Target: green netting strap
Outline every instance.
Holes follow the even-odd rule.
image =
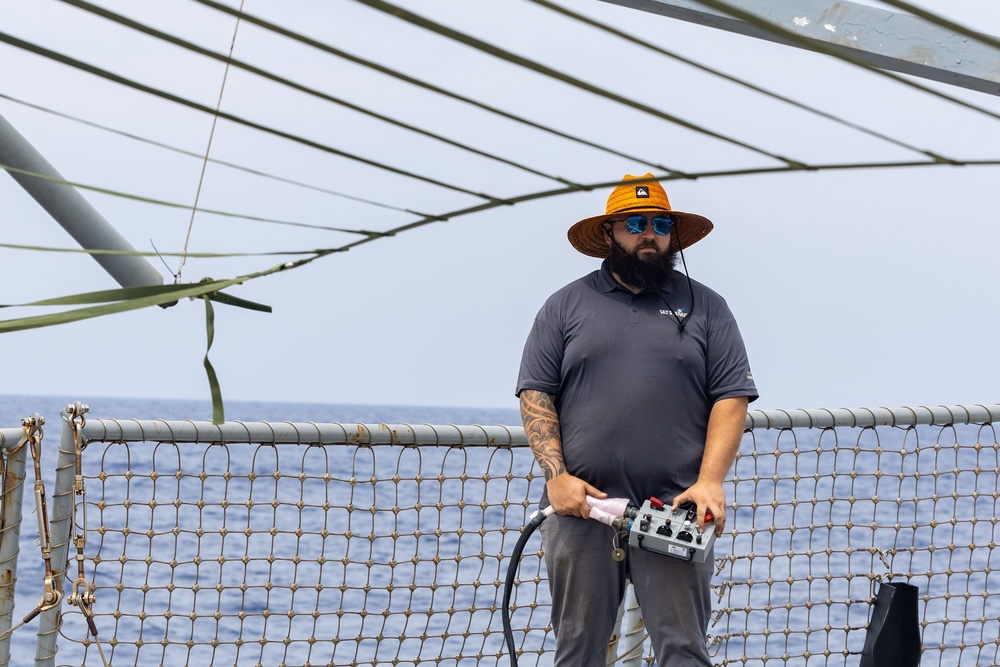
[[[244,299],[220,292],[206,294],[205,296],[209,299],[218,303],[260,312],[271,313],[273,308],[268,305]]]
[[[213,408],[213,423],[220,424],[224,422],[224,408],[219,381],[208,355],[214,341],[214,311],[211,301],[261,312],[271,312],[270,306],[232,296],[221,292],[223,288],[243,282],[243,278],[225,280],[208,280],[192,285],[163,285],[125,288],[84,293],[20,304],[24,306],[46,306],[102,304],[53,314],[0,321],[0,333],[56,325],[156,305],[167,305],[185,297],[202,297],[206,305],[207,349],[203,360],[211,392]]]
[[[204,358],[204,365],[209,383],[213,408],[213,423],[217,425],[225,422],[221,390],[215,370],[209,359],[209,355],[214,339],[214,309],[211,303],[211,296],[207,294],[202,296],[206,307],[206,321],[207,341],[206,352]]]
[[[269,306],[218,293],[223,289],[243,282],[246,277],[224,280],[207,280],[196,284],[178,285],[163,285],[125,288],[84,293],[26,303],[17,306],[54,306],[96,304],[104,304],[55,313],[0,321],[0,333],[45,327],[128,311],[150,306],[171,304],[184,297],[198,297],[211,294],[214,300],[226,304],[264,312],[270,312]],[[0,304],[0,308],[15,306]]]

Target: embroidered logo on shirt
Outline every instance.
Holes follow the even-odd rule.
[[[635,186],[635,198],[649,198],[649,190],[648,186],[642,185],[644,186]]]
[[[678,318],[685,318],[688,314],[684,308],[680,308],[675,311],[671,311],[666,309],[662,309],[658,312],[662,315],[666,315],[668,316],[672,315]]]

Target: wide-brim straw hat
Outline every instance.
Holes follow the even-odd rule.
[[[627,213],[647,213],[668,212],[674,221],[674,238],[681,248],[686,248],[705,237],[714,227],[713,223],[703,216],[672,209],[664,189],[650,172],[643,176],[625,175],[622,181],[609,196],[605,214],[584,219],[571,226],[567,233],[570,243],[580,252],[591,257],[606,258],[609,254],[609,246],[604,234],[603,223]]]

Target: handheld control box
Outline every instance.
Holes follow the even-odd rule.
[[[628,532],[628,542],[630,546],[667,555],[696,563],[704,563],[715,541],[715,527],[710,513],[706,515],[706,527],[703,532],[699,531],[697,523],[697,509],[692,505],[681,505],[674,511],[657,498],[649,498],[632,516],[632,520]]]

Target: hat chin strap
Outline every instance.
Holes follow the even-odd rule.
[[[691,317],[694,311],[695,303],[693,287],[686,263],[683,251],[683,246],[672,230],[672,240],[676,239],[678,244],[678,252],[680,255],[685,276],[688,285],[691,302],[691,309],[686,317]],[[679,317],[674,309],[669,303],[663,291],[658,284],[653,287],[677,323],[678,327],[678,336],[684,331],[686,324],[686,320]],[[605,222],[603,226],[604,231],[610,241],[620,250],[627,255],[628,253],[620,243],[615,239],[612,226]],[[616,275],[616,279],[621,285],[625,286]]]

